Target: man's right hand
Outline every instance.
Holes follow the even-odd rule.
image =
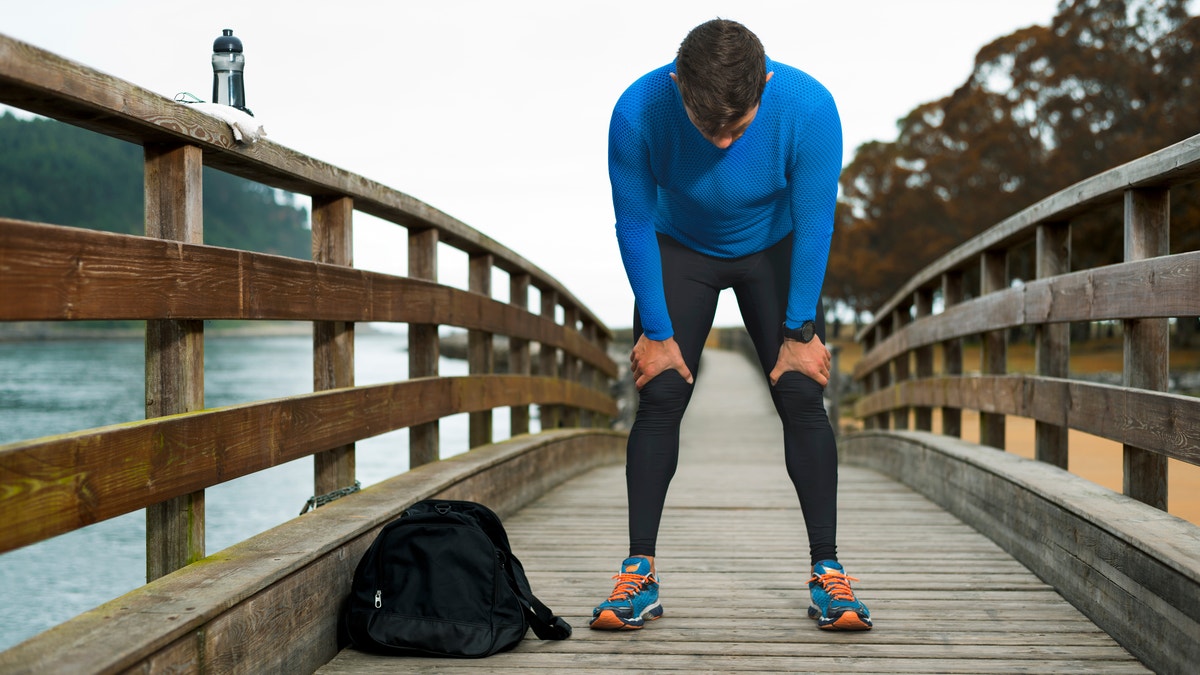
[[[639,338],[630,355],[631,369],[635,378],[635,385],[639,391],[648,382],[658,375],[668,370],[676,370],[689,385],[694,383],[693,375],[684,361],[677,343],[672,337],[662,341],[649,339],[643,334]]]

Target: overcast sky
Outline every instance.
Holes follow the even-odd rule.
[[[244,43],[247,104],[275,142],[405,192],[481,230],[556,277],[611,328],[631,325],[632,299],[617,250],[606,164],[607,123],[616,98],[636,77],[671,60],[681,39],[691,27],[716,16],[741,21],[760,37],[769,57],[807,71],[828,86],[839,106],[845,138],[845,163],[862,142],[895,139],[895,122],[919,104],[946,96],[966,80],[980,46],[1022,27],[1050,23],[1058,0],[722,0],[560,0],[292,1],[176,2],[169,0],[0,0],[0,32],[171,97],[186,91],[208,101],[212,94],[211,46],[223,28],[231,28]],[[354,261],[358,267],[403,274],[407,268],[404,230],[356,213]],[[450,254],[440,262],[443,283],[465,285],[465,267]],[[732,295],[725,294],[718,313],[718,326],[740,323]]]

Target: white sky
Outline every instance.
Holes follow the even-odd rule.
[[[758,34],[771,58],[805,70],[826,84],[840,105],[848,163],[856,146],[871,140],[895,140],[895,122],[919,104],[950,94],[971,72],[975,53],[991,40],[1032,24],[1049,24],[1059,0],[669,0],[540,0],[312,1],[177,2],[169,0],[0,0],[0,32],[171,97],[182,90],[211,99],[211,45],[226,27],[245,44],[247,102],[271,140],[407,193],[479,229],[556,277],[611,328],[631,325],[632,300],[617,248],[606,165],[607,124],[615,99],[636,77],[671,60],[681,39],[691,27],[716,16],[740,21]],[[358,267],[399,274],[406,272],[405,230],[356,213],[354,261]],[[439,261],[443,284],[465,285],[465,267],[450,254]],[[735,301],[726,293],[718,310],[717,325],[740,324]],[[506,298],[508,283],[498,276],[496,297]]]

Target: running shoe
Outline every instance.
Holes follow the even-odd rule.
[[[872,628],[870,613],[866,606],[856,598],[849,582],[859,580],[846,575],[844,569],[837,561],[825,560],[814,565],[812,577],[809,581],[811,604],[808,610],[808,616],[818,622],[818,628],[826,630],[868,630]]]
[[[589,626],[594,629],[605,630],[633,630],[642,628],[646,620],[653,620],[662,616],[663,610],[658,595],[659,586],[657,577],[650,570],[650,561],[643,557],[630,557],[624,561],[618,574],[613,577],[617,582],[612,594],[603,602],[595,608]]]

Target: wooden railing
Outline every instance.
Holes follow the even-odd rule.
[[[1200,398],[1168,393],[1169,319],[1194,320],[1200,313],[1200,250],[1168,255],[1170,187],[1200,179],[1200,135],[1081,182],[1027,208],[953,250],[917,274],[857,334],[865,352],[854,373],[866,391],[856,410],[871,429],[906,429],[911,415],[915,430],[932,430],[932,408],[941,407],[942,434],[961,436],[961,410],[979,410],[981,443],[1005,449],[1005,415],[1036,419],[1036,459],[1067,468],[1069,428],[1124,444],[1124,494],[1165,510],[1167,458],[1200,465]],[[1124,339],[1123,386],[1113,386],[1070,379],[1070,322],[1121,321]],[[1124,230],[1115,227],[1112,236],[1124,236],[1125,262],[1071,272],[1071,219],[1124,200]],[[1010,374],[1007,365],[1008,329],[1027,325],[1035,330],[1036,370],[1034,374]],[[1015,247],[1035,245],[1036,279],[1012,285],[1005,264]],[[982,357],[977,374],[964,374],[962,340],[978,336]],[[971,267],[978,267],[979,287],[968,301],[963,279]],[[935,375],[934,346],[943,354],[940,373]],[[933,314],[935,296],[940,296],[943,311]]]
[[[867,428],[839,439],[840,460],[872,467],[897,477],[999,543],[1156,672],[1193,672],[1200,650],[1200,527],[1166,513],[1168,458],[1200,465],[1200,398],[1167,393],[1170,319],[1192,320],[1200,314],[1200,250],[1168,254],[1170,189],[1200,179],[1200,135],[1083,181],[1033,205],[966,242],[915,275],[856,336],[865,349],[853,375],[865,391],[855,410]],[[1070,377],[1071,322],[1121,322],[1124,343],[1123,382],[1119,387]],[[1124,236],[1124,262],[1071,272],[1071,220],[1124,203],[1124,228],[1114,226],[1112,236]],[[1124,497],[1067,472],[1070,429],[1122,443]],[[980,444],[1005,450],[1006,415],[1035,420],[1035,461],[961,441],[963,409],[978,411]],[[1035,373],[1011,373],[1008,365],[1008,333],[1016,327],[1031,327],[1035,336]],[[1006,266],[1015,248],[1034,244],[1036,278],[1015,285]],[[963,362],[965,339],[979,340],[981,359],[977,372],[967,372]],[[940,434],[933,434],[934,408],[940,408]],[[964,279],[978,277],[978,288],[966,289]],[[940,370],[935,368],[935,348],[943,355]]]
[[[470,447],[492,443],[492,409],[510,406],[512,436],[530,432],[530,405],[537,405],[543,433],[566,427],[603,428],[618,409],[607,385],[617,370],[606,350],[612,333],[554,278],[484,234],[407,195],[266,140],[237,144],[227,123],[116,78],[0,35],[0,102],[143,146],[145,150],[145,236],[129,236],[0,218],[0,321],[146,320],[146,420],[0,445],[0,553],[122,514],[147,508],[147,576],[150,581],[204,557],[204,489],[311,454],[315,459],[316,496],[354,486],[354,442],[392,430],[410,429],[410,468],[439,460],[439,418],[468,412]],[[205,410],[203,321],[211,319],[313,322],[314,393]],[[201,197],[203,165],[312,198],[312,262],[204,245]],[[410,380],[354,387],[354,331],[358,321],[407,324]],[[353,213],[370,214],[408,230],[408,277],[394,276],[352,267]],[[439,325],[469,330],[469,377],[438,377]],[[438,283],[438,244],[464,251],[469,259],[468,291]],[[495,374],[494,334],[509,337],[508,373]],[[510,302],[492,299],[493,269],[508,273]],[[539,312],[529,311],[530,287],[540,292]]]

